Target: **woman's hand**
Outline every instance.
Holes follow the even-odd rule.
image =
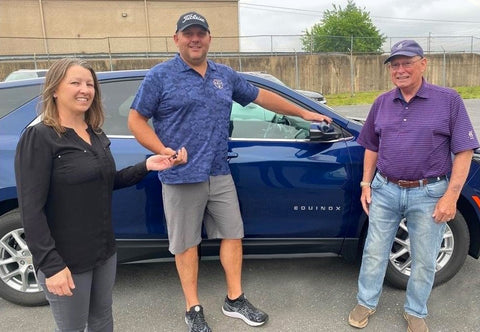
[[[146,162],[147,170],[151,171],[152,170],[159,171],[167,169],[173,166],[186,163],[188,159],[188,155],[186,149],[182,148],[176,152],[169,148],[165,150],[164,154],[154,155],[149,157]]]
[[[72,275],[67,266],[65,268],[54,275],[52,277],[46,278],[46,285],[49,292],[58,296],[73,296],[72,290],[76,287],[73,280]]]

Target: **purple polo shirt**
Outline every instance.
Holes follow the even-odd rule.
[[[379,172],[388,177],[396,179],[413,180],[445,175],[452,171],[452,155],[464,151],[479,148],[479,143],[461,97],[454,90],[430,84],[423,80],[422,85],[416,95],[409,102],[405,102],[398,88],[392,90],[379,96],[373,104],[358,139],[359,144],[367,149],[378,153],[377,168]]]

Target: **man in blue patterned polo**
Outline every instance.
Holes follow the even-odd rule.
[[[433,285],[436,268],[436,261],[445,231],[446,223],[455,217],[457,201],[468,174],[473,151],[479,144],[461,97],[454,90],[429,84],[422,78],[427,66],[427,61],[419,44],[412,40],[403,40],[393,45],[390,56],[386,60],[392,81],[396,88],[379,96],[374,102],[358,140],[365,149],[361,202],[364,210],[369,216],[369,225],[358,283],[357,304],[349,316],[349,324],[358,328],[366,327],[370,316],[375,312],[380,296],[392,245],[401,220],[405,218],[407,223],[411,250],[411,272],[407,286],[404,308],[404,317],[407,322],[409,332],[427,332],[428,328],[425,319],[427,315],[427,302]]]
[[[180,16],[174,37],[179,53],[173,59],[157,65],[148,72],[133,101],[128,121],[129,127],[139,142],[154,153],[173,155],[184,146],[188,152],[188,162],[186,154],[179,154],[177,162],[184,164],[170,171],[158,172],[162,185],[163,201],[169,240],[169,249],[175,256],[176,265],[186,302],[185,320],[190,331],[207,332],[211,330],[205,320],[197,289],[198,267],[197,247],[201,241],[202,221],[205,217],[205,226],[208,237],[221,239],[220,260],[225,271],[227,286],[227,295],[222,307],[223,313],[230,317],[239,318],[251,326],[262,326],[268,319],[267,314],[253,306],[244,295],[241,284],[243,225],[236,192],[227,160],[230,115],[232,100],[244,106],[252,102],[282,114],[299,116],[306,120],[331,122],[328,117],[302,109],[273,93],[253,86],[231,68],[206,59],[211,39],[209,27],[206,18],[193,11]],[[146,123],[152,117],[154,130]]]

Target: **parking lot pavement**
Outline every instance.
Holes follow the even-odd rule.
[[[348,326],[347,319],[348,313],[355,304],[356,285],[359,266],[335,257],[316,258],[257,260],[245,260],[243,271],[244,289],[248,298],[255,304],[269,313],[270,319],[264,327],[251,328],[241,321],[224,316],[220,309],[225,293],[224,273],[218,261],[203,261],[200,265],[199,293],[207,319],[213,331],[304,332],[359,331]],[[114,308],[115,330],[123,332],[141,331],[164,332],[188,331],[183,319],[184,304],[183,298],[174,263],[166,263],[119,265],[114,292]],[[429,304],[430,314],[428,321],[431,332],[450,332],[454,331],[471,332],[480,332],[480,262],[468,256],[463,268],[452,280],[434,289]],[[0,316],[3,331],[53,331],[53,321],[48,307],[23,308],[0,299]],[[385,286],[378,309],[364,332],[406,331],[406,324],[402,318],[404,297],[404,291]]]

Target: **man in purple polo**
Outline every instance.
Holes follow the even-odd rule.
[[[407,287],[404,316],[410,332],[429,331],[425,319],[427,315],[427,302],[433,285],[437,257],[447,222],[455,217],[456,203],[468,174],[473,151],[479,144],[461,98],[454,90],[429,84],[422,76],[428,65],[420,45],[411,39],[395,43],[387,60],[392,82],[396,88],[379,96],[374,102],[358,140],[365,149],[363,178],[360,184],[362,188],[361,202],[364,210],[369,216],[369,225],[358,283],[357,305],[349,314],[349,324],[358,328],[366,327],[370,316],[375,312],[381,292],[391,247],[401,219],[406,218],[410,237],[412,268]]]

